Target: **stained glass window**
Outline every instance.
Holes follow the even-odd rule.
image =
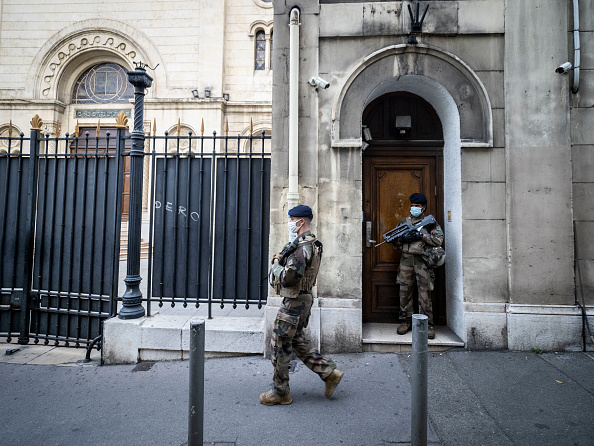
[[[121,103],[128,103],[134,96],[134,87],[128,81],[126,71],[122,66],[111,63],[104,63],[92,67],[85,72],[76,82],[73,90],[72,99],[72,103],[77,104],[98,104]]]
[[[258,31],[256,34],[255,62],[255,70],[265,70],[265,62],[266,42],[265,35],[264,31]]]

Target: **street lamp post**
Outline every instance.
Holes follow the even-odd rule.
[[[145,89],[150,88],[153,78],[146,73],[145,64],[139,63],[134,71],[127,71],[129,82],[135,87],[134,128],[131,134],[130,167],[130,184],[127,257],[127,275],[125,279],[126,289],[122,301],[122,308],[119,313],[119,319],[135,319],[145,316],[145,310],[142,304],[142,293],[139,286],[142,279],[140,273],[141,228],[142,222],[142,198],[144,155],[144,142],[145,138],[143,127]]]

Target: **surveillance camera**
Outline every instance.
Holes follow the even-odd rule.
[[[555,70],[555,72],[561,74],[566,74],[572,69],[572,65],[570,62],[566,62],[562,64]]]
[[[330,85],[330,83],[319,77],[315,76],[316,77],[311,77],[309,80],[309,84],[314,87],[318,88],[327,89]]]

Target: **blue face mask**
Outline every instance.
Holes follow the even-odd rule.
[[[412,206],[410,211],[412,216],[415,217],[419,217],[422,213],[422,208],[414,206]]]

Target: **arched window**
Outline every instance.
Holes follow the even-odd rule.
[[[268,139],[262,139],[262,130],[255,130],[252,135],[254,137],[251,139],[246,139],[243,144],[243,153],[261,153],[263,149],[265,153],[271,153],[271,130],[265,129],[264,135]],[[249,128],[247,133],[249,136]]]
[[[270,50],[270,70],[274,69],[273,68],[273,33],[271,30],[270,35],[270,46],[269,44]]]
[[[90,68],[82,74],[76,82],[73,90],[72,99],[72,104],[95,104],[128,103],[134,96],[134,87],[128,81],[126,71],[122,66],[112,63],[101,63]]]
[[[255,70],[265,70],[266,50],[266,40],[264,31],[261,30],[256,33],[255,58]]]

